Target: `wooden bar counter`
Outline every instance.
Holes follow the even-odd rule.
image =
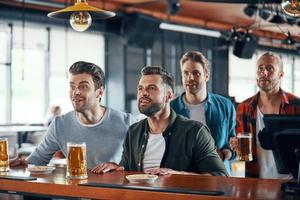
[[[129,174],[133,174],[133,172],[112,172],[101,175],[90,173],[88,179],[84,180],[65,179],[65,168],[57,168],[50,174],[31,174],[23,168],[9,170],[8,175],[19,176],[27,176],[36,177],[38,180],[29,181],[25,181],[6,179],[0,179],[0,192],[12,194],[30,194],[43,196],[62,197],[68,198],[74,197],[96,199],[141,199],[145,200],[160,199],[186,199],[190,200],[197,199],[254,199],[275,200],[284,199],[289,200],[296,199],[300,199],[300,197],[284,194],[280,189],[282,181],[278,180],[245,178],[213,177],[190,175],[180,175],[160,176],[155,183],[133,184],[128,182],[125,176]],[[193,193],[193,191],[208,192],[220,191],[223,195],[201,195]],[[85,186],[80,184],[90,183],[99,184],[101,187]],[[179,189],[179,193],[167,192],[171,189]]]

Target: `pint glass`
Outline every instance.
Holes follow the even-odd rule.
[[[66,176],[67,178],[84,179],[88,177],[87,174],[87,169],[86,150],[86,144],[84,143],[79,143],[81,144],[76,143],[72,143],[68,142],[67,145],[67,153],[68,151],[67,158],[67,169]]]
[[[7,138],[0,138],[0,172],[4,172],[9,171],[9,159],[8,146],[8,142]]]
[[[252,133],[240,133],[242,134],[237,134],[238,143],[238,147],[236,153],[237,151],[237,159],[241,161],[251,161],[253,160],[252,147]]]

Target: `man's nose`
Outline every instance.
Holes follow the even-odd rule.
[[[194,80],[194,75],[192,73],[188,73],[187,78],[189,80]]]
[[[149,94],[147,90],[146,89],[142,89],[140,92],[140,96],[148,96]]]
[[[262,71],[261,69],[261,74],[264,76],[268,76],[269,73],[267,69],[263,69]]]
[[[147,90],[144,90],[142,94],[142,96],[149,96],[149,94]]]
[[[73,92],[75,95],[80,94],[81,93],[78,87],[76,87]]]
[[[139,89],[138,92],[137,96],[138,95],[140,97],[142,97],[148,95],[146,90],[144,89]]]

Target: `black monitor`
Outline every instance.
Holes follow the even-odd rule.
[[[278,172],[283,174],[292,173],[293,176],[296,180],[298,176],[298,172],[299,162],[295,151],[300,148],[300,129],[285,129],[281,131],[279,131],[274,133],[274,156]]]
[[[274,133],[280,131],[288,129],[300,129],[300,115],[272,115],[266,114],[263,119],[265,126],[265,127],[258,135],[259,140],[263,148],[269,150],[273,150],[274,148],[274,138],[273,140]]]
[[[294,151],[298,148],[300,149],[300,115],[264,115],[264,121],[265,127],[258,135],[260,142],[261,146],[265,149],[269,150],[273,150],[273,152],[278,172],[283,174],[292,173],[295,179],[298,177],[298,164],[296,167],[296,159]]]
[[[290,182],[283,184],[283,190],[287,192],[295,193],[300,194],[300,178],[299,174],[300,148],[300,115],[264,115],[264,119],[265,129],[259,133],[258,137],[260,141],[262,147],[273,151],[275,161],[278,172],[282,174],[286,174],[291,173],[294,178],[298,180],[297,182]]]
[[[273,132],[279,131],[285,129],[300,129],[300,115],[282,115],[266,114],[263,119],[265,126],[267,129]]]

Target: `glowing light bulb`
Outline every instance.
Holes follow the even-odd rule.
[[[92,20],[91,16],[88,12],[80,11],[78,12],[74,12],[70,17],[70,24],[73,29],[79,32],[82,32],[86,30],[91,26]]]
[[[284,1],[281,5],[284,12],[288,15],[294,17],[299,17],[300,15],[300,4],[298,0],[289,0]]]

